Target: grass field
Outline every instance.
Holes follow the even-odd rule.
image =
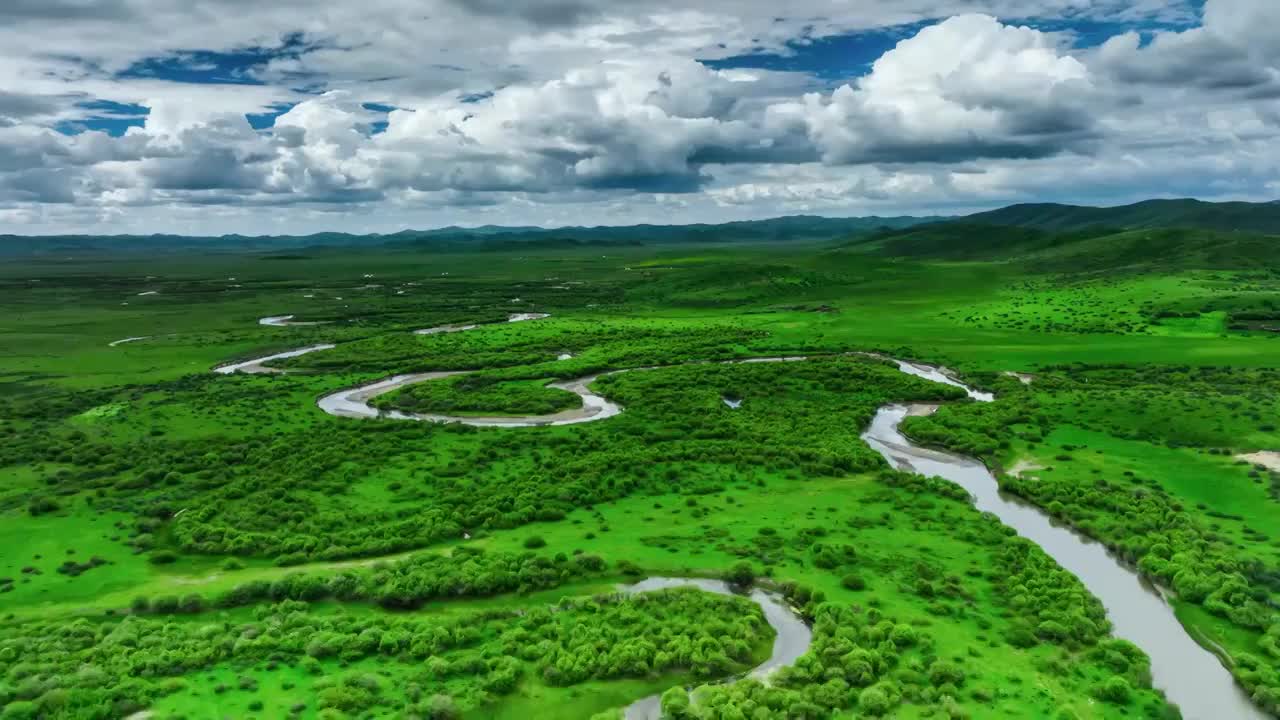
[[[1045,270],[1045,262],[897,257],[858,245],[611,247],[464,252],[310,250],[291,260],[231,255],[44,260],[0,266],[0,671],[0,717],[337,717],[608,718],[635,698],[740,672],[767,657],[771,636],[748,601],[691,591],[642,600],[615,597],[613,586],[645,576],[751,576],[783,593],[814,627],[813,649],[752,700],[748,684],[708,689],[700,717],[1169,718],[1176,712],[1150,687],[1142,652],[1113,638],[1097,601],[1039,550],[1009,536],[951,485],[892,472],[859,436],[884,402],[956,400],[960,394],[870,359],[827,355],[865,349],[947,365],[1000,396],[991,406],[955,403],[907,428],[921,439],[1026,470],[1007,487],[1116,549],[1153,579],[1174,589],[1183,623],[1235,660],[1237,675],[1266,710],[1280,707],[1280,632],[1264,609],[1280,590],[1280,478],[1234,459],[1237,453],[1280,449],[1280,335],[1258,327],[1249,314],[1280,299],[1280,275],[1242,268],[1161,264],[1117,272]],[[684,365],[603,377],[594,388],[627,408],[618,418],[576,426],[508,429],[352,420],[320,412],[318,396],[394,374],[432,370],[476,371],[385,396],[388,406],[455,414],[536,414],[568,408],[577,399],[544,383],[618,369]],[[278,363],[279,374],[217,376],[215,365],[319,343],[338,347]],[[804,363],[709,365],[688,363],[776,355],[810,355]],[[416,336],[414,329],[474,322],[468,332]],[[272,327],[257,319],[288,314],[311,325]],[[548,319],[504,324],[510,313],[550,313]],[[1030,386],[1000,373],[1031,372]]]

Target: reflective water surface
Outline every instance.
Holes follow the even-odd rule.
[[[776,632],[773,648],[770,657],[763,663],[747,673],[746,677],[764,679],[774,671],[790,665],[807,652],[812,640],[811,629],[791,611],[785,600],[776,594],[756,588],[744,595],[761,607],[766,620]],[[640,593],[680,587],[695,587],[705,591],[725,595],[738,595],[731,586],[720,580],[693,578],[650,577],[638,583],[622,587],[623,592]],[[627,707],[624,714],[626,720],[661,720],[661,697],[659,693],[638,700]]]
[[[898,469],[947,479],[962,486],[974,497],[977,509],[992,513],[1020,535],[1038,544],[1063,567],[1074,574],[1103,604],[1117,636],[1133,642],[1150,656],[1153,685],[1163,691],[1168,699],[1178,705],[1186,720],[1263,720],[1267,716],[1254,706],[1217,657],[1196,643],[1184,629],[1161,594],[1113,556],[1102,545],[1054,523],[1037,508],[1000,493],[996,479],[981,461],[914,445],[897,430],[908,414],[927,414],[937,410],[935,405],[891,405],[881,408],[862,438]]]

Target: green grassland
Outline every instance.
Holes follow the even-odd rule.
[[[317,249],[283,256],[231,255],[50,259],[0,266],[0,705],[0,717],[121,717],[148,709],[157,717],[591,717],[668,688],[724,677],[758,664],[773,637],[753,603],[691,590],[628,599],[613,587],[646,576],[749,577],[782,593],[814,625],[814,649],[764,686],[748,682],[709,687],[689,716],[744,717],[1059,718],[1175,717],[1150,684],[1142,652],[1112,637],[1098,601],[1043,553],[977,512],[954,485],[893,472],[859,437],[877,407],[891,401],[958,401],[961,392],[903,375],[886,362],[837,354],[867,349],[949,365],[1000,396],[990,407],[959,401],[907,425],[915,436],[1002,463],[1040,466],[1005,481],[1012,490],[1115,548],[1179,595],[1179,617],[1234,659],[1237,675],[1266,708],[1277,707],[1276,635],[1265,606],[1280,589],[1280,479],[1234,459],[1236,453],[1280,449],[1280,334],[1266,329],[1280,295],[1280,275],[1234,259],[1255,246],[1241,239],[1220,253],[1202,236],[1158,235],[1187,248],[1141,264],[1148,236],[1051,242],[1019,232],[993,237],[985,252],[951,253],[948,238],[917,233],[855,242],[743,247],[595,247],[465,252]],[[594,389],[627,408],[618,418],[578,426],[504,429],[333,418],[314,406],[320,395],[393,374],[434,370],[477,371],[386,395],[380,402],[417,411],[493,415],[555,412],[577,401],[546,382],[641,366],[654,369],[601,377]],[[281,374],[220,376],[209,371],[221,363],[324,342],[338,347],[277,363]],[[811,356],[803,363],[692,365],[686,363],[789,354]],[[470,332],[416,336],[412,330],[453,323],[482,323]],[[270,328],[257,318],[288,314],[315,325]],[[706,636],[697,656],[663,643]],[[545,320],[502,323],[517,312],[550,312]],[[1033,372],[1031,386],[1000,373]],[[1024,262],[1008,256],[1032,242]]]

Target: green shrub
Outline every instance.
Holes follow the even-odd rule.
[[[456,720],[462,716],[456,705],[451,697],[447,695],[437,694],[432,697],[428,703],[427,712],[427,717],[431,720]]]
[[[663,717],[675,720],[684,720],[692,717],[691,712],[689,693],[684,687],[678,686],[669,689],[661,695],[661,707]]]
[[[857,591],[865,590],[866,585],[865,581],[859,574],[850,574],[844,576],[841,580],[841,585],[848,590]]]
[[[579,555],[575,557],[574,562],[579,568],[585,571],[598,572],[604,570],[606,564],[604,560],[596,555]]]
[[[39,496],[31,499],[28,505],[28,510],[31,516],[38,516],[58,511],[60,507],[56,500],[47,497]]]
[[[153,564],[157,565],[172,564],[177,560],[177,556],[174,552],[167,550],[159,550],[152,553],[149,560]]]
[[[929,668],[929,677],[932,684],[936,686],[940,686],[947,683],[957,686],[963,685],[965,677],[965,673],[959,666],[953,663],[939,660],[931,664]]]
[[[1125,679],[1115,675],[1094,688],[1094,695],[1099,699],[1116,704],[1127,704],[1130,700],[1132,692],[1131,686]]]
[[[0,713],[0,717],[4,720],[33,720],[39,716],[38,707],[35,703],[23,700],[20,700],[8,703]]]
[[[756,575],[755,569],[749,562],[741,561],[733,565],[724,576],[726,581],[739,586],[749,586],[754,582]]]
[[[858,707],[865,712],[872,715],[882,715],[890,711],[893,705],[888,695],[881,689],[877,687],[871,687],[863,690],[858,697]]]

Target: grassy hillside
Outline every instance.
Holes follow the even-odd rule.
[[[1144,229],[1108,234],[1095,237],[1080,237],[1054,245],[1032,256],[1033,265],[1056,271],[1088,270],[1101,271],[1136,267],[1158,269],[1222,269],[1275,268],[1280,260],[1280,237],[1249,233],[1236,233],[1191,229]]]
[[[921,259],[972,260],[1001,260],[1016,259],[1038,251],[1048,249],[1086,237],[1093,237],[1090,233],[1059,235],[1037,229],[956,221],[956,222],[933,223],[899,230],[886,230],[865,238],[854,238],[845,246],[865,250],[889,257]]]
[[[1104,208],[1045,203],[1015,205],[992,211],[968,216],[965,221],[970,223],[1031,228],[1053,232],[1059,232],[1101,227],[1131,229],[1135,228],[1184,227],[1232,232],[1236,231],[1275,234],[1280,233],[1280,202],[1261,203],[1231,202],[1216,203],[1189,199],[1149,200],[1130,205]]]
[[[951,222],[930,224],[901,230],[885,231],[870,237],[855,239],[845,246],[889,257],[917,259],[1020,262],[1037,271],[1056,272],[1081,272],[1196,269],[1244,269],[1275,266],[1280,259],[1280,237],[1251,233],[1181,228],[1164,228],[1121,230],[1099,228],[1057,232],[1024,227]]]

